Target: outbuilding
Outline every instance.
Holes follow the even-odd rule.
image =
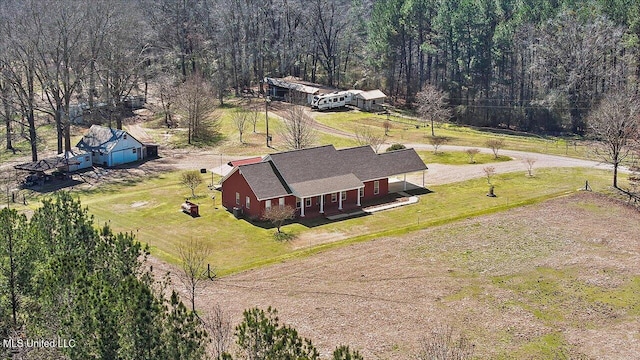
[[[110,167],[133,162],[138,161],[143,159],[143,151],[144,145],[132,136],[123,130],[109,128],[96,125],[93,125],[76,146],[78,148],[91,154],[93,165]]]
[[[357,93],[354,97],[356,106],[361,109],[368,111],[377,111],[383,109],[384,100],[387,96],[380,90],[373,90],[369,91],[364,91]]]

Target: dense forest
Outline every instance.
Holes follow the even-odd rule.
[[[104,0],[85,2],[67,0],[45,1],[6,0],[0,4],[0,114],[7,129],[6,148],[11,149],[11,135],[16,124],[32,130],[23,132],[32,145],[33,157],[37,159],[35,117],[46,115],[55,121],[58,134],[58,152],[69,147],[69,124],[73,119],[72,104],[82,104],[91,111],[98,101],[113,106],[112,116],[120,128],[118,109],[130,93],[147,94],[150,88],[169,112],[173,88],[195,75],[207,81],[220,100],[250,87],[262,90],[264,76],[279,77],[292,76],[341,88],[381,88],[395,105],[413,108],[416,94],[428,83],[445,92],[455,121],[474,125],[509,128],[532,132],[585,134],[587,115],[608,90],[622,86],[637,87],[640,70],[640,3],[636,0],[310,0],[143,0],[116,2]]]

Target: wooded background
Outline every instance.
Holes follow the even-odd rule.
[[[262,78],[292,76],[341,88],[381,88],[395,105],[413,107],[416,94],[429,83],[446,92],[455,122],[544,133],[586,133],[585,117],[607,90],[623,85],[637,87],[640,70],[640,2],[636,0],[324,0],[210,0],[58,1],[7,0],[0,3],[0,112],[10,134],[11,121],[31,125],[38,114],[49,114],[58,124],[58,150],[69,146],[68,129],[74,103],[83,103],[91,110],[98,101],[113,106],[115,121],[124,97],[132,92],[146,95],[151,88],[160,99],[171,99],[171,91],[195,74],[209,83],[221,102],[229,94],[239,95],[249,87],[263,89]],[[36,138],[35,130],[26,136]]]

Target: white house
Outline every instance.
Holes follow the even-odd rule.
[[[121,130],[108,128],[96,125],[93,125],[77,145],[79,149],[91,153],[93,165],[110,167],[137,161],[143,159],[143,151],[144,145],[139,141],[125,131]]]

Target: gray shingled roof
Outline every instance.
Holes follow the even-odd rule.
[[[260,163],[240,166],[239,169],[259,199],[268,199],[293,194],[299,197],[306,197],[355,189],[365,186],[363,182],[411,172],[426,170],[426,166],[413,149],[406,149],[380,154],[376,154],[370,146],[366,146],[337,150],[331,145],[272,154],[268,156]]]
[[[76,146],[81,149],[89,151],[97,151],[110,152],[123,135],[127,134],[125,131],[121,130],[104,127],[96,125],[92,125],[88,132],[87,132]]]
[[[394,151],[382,153],[377,155],[378,159],[378,164],[380,167],[379,175],[385,177],[427,170],[427,167],[414,149],[402,149]]]
[[[310,180],[291,184],[291,186],[293,193],[303,197],[310,197],[325,194],[356,189],[363,187],[365,185],[353,174],[345,174],[341,175]]]
[[[239,166],[239,170],[251,188],[258,199],[261,200],[285,196],[291,193],[286,184],[276,171],[271,162],[260,162],[262,163],[257,163]]]

